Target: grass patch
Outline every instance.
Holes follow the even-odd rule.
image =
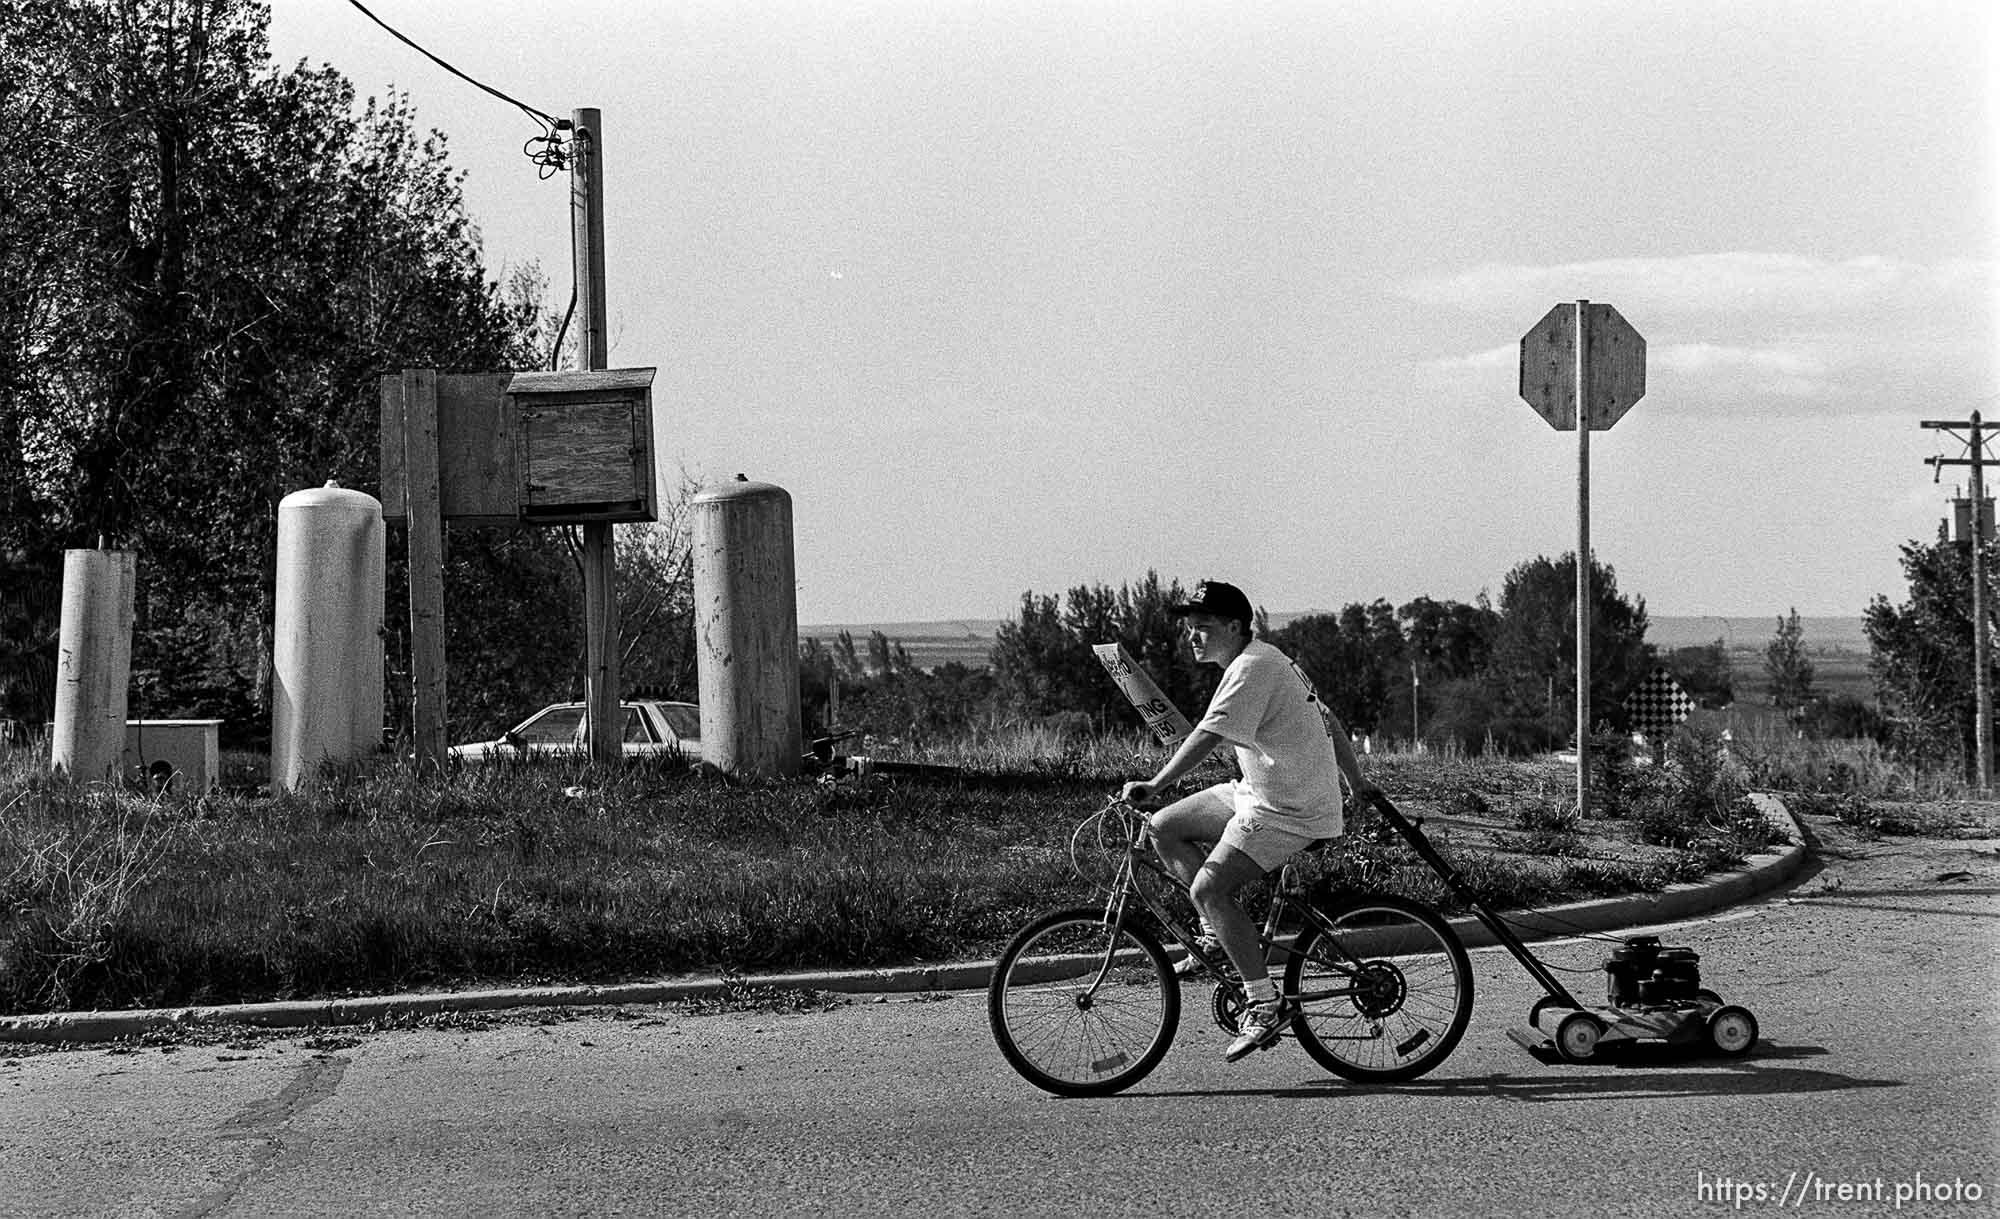
[[[707,970],[740,972],[808,966],[868,966],[944,957],[970,945],[1004,938],[1032,912],[1079,896],[1062,853],[1001,850],[1026,841],[1061,846],[1077,810],[1102,797],[1104,782],[977,775],[945,782],[875,778],[737,787],[677,769],[551,767],[423,779],[395,771],[266,800],[219,796],[179,806],[30,780],[13,784],[0,830],[0,1010],[25,1011],[234,1002],[492,982],[599,981]]]
[[[959,775],[879,775],[736,785],[663,763],[600,770],[580,762],[422,777],[395,766],[269,798],[227,793],[178,804],[58,782],[28,764],[0,771],[0,1012],[195,1005],[488,985],[608,982],[698,972],[731,975],[805,968],[871,967],[989,956],[1033,914],[1097,898],[1069,864],[1071,830],[1122,781],[1157,765],[1157,752],[1134,741],[1112,741],[984,766],[968,756]],[[1459,845],[1440,827],[1431,836],[1478,889],[1503,908],[1664,886],[1698,865],[1698,852],[1662,850],[1624,861],[1575,857],[1549,843],[1528,857]],[[1374,757],[1369,771],[1407,807],[1494,812],[1550,800],[1556,767],[1478,759]],[[1458,905],[1406,847],[1355,841],[1340,864],[1342,883]],[[1524,835],[1564,832],[1519,813]]]

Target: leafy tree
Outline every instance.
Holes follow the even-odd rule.
[[[1366,604],[1350,603],[1336,615],[1314,614],[1295,619],[1271,635],[1271,642],[1295,661],[1309,676],[1324,700],[1351,732],[1374,733],[1390,700],[1391,692],[1404,681],[1405,640],[1394,609],[1385,599]]]
[[[499,369],[540,365],[544,314],[533,275],[489,283],[441,134],[420,135],[406,99],[370,100],[357,115],[352,87],[331,69],[271,68],[265,6],[245,0],[13,0],[0,28],[0,329],[0,584],[35,586],[0,628],[9,700],[43,705],[55,631],[43,608],[62,547],[108,542],[140,551],[142,579],[134,666],[153,676],[161,713],[258,706],[268,650],[276,503],[286,492],[336,479],[346,486],[372,487],[377,472],[377,376],[394,368]],[[460,546],[451,580],[482,559],[504,565],[474,580],[543,573],[560,540],[535,534],[504,544]],[[501,633],[539,639],[545,651],[575,651],[550,612],[477,621],[483,606],[448,585],[446,605],[489,641]]]
[[[1505,579],[1489,668],[1504,716],[1517,724],[1544,723],[1553,739],[1565,739],[1575,727],[1576,556],[1572,552],[1554,561],[1541,556],[1516,566]],[[1623,727],[1623,696],[1653,665],[1653,649],[1644,641],[1647,619],[1643,597],[1628,600],[1618,592],[1613,569],[1592,559],[1588,584],[1591,652],[1590,694],[1593,720]]]
[[[1713,643],[1673,649],[1666,653],[1664,664],[1685,692],[1700,706],[1712,708],[1724,707],[1733,703],[1733,670],[1724,641],[1718,637]]]
[[[692,555],[693,499],[699,488],[693,480],[684,476],[676,492],[662,497],[658,520],[650,524],[624,526],[615,531],[621,646],[620,685],[635,693],[644,689],[657,697],[693,701],[697,691]]]
[[[1396,609],[1408,651],[1425,673],[1444,680],[1471,677],[1487,667],[1499,618],[1483,595],[1473,604],[1419,597]]]
[[[1908,583],[1908,599],[1898,606],[1879,594],[1866,609],[1864,619],[1877,698],[1900,743],[1915,756],[1940,762],[1956,757],[1969,778],[1976,772],[1976,698],[1969,548],[1942,540],[1930,545],[1908,542],[1902,549],[1902,564]],[[1990,543],[1983,562],[1990,572],[2000,557],[2000,547]],[[1992,596],[1985,599],[1990,631],[2000,619]],[[2000,681],[2000,667],[1989,673],[1989,682]]]
[[[1024,593],[1018,619],[1001,625],[990,658],[998,696],[1012,712],[1032,716],[1074,712],[1102,721],[1131,721],[1132,711],[1091,650],[1097,643],[1120,642],[1172,702],[1191,718],[1198,717],[1214,678],[1199,674],[1167,607],[1185,596],[1178,580],[1164,583],[1150,570],[1141,581],[1114,590],[1105,585],[1073,587],[1060,602],[1055,596]]]
[[[1812,700],[1814,667],[1805,649],[1803,631],[1797,611],[1794,607],[1788,615],[1777,618],[1777,629],[1765,652],[1764,666],[1771,685],[1771,703],[1787,712],[1803,708]]]
[[[449,529],[445,558],[445,640],[448,708],[453,734],[463,739],[490,738],[549,702],[582,700],[584,675],[580,655],[574,646],[548,647],[548,640],[579,641],[583,633],[581,583],[575,561],[533,530]],[[407,608],[392,588],[391,611],[384,621],[391,641],[387,649],[393,696],[385,700],[385,710],[399,733],[409,712]]]
[[[1392,732],[1406,726],[1425,739],[1456,740],[1464,747],[1475,748],[1482,743],[1487,725],[1483,719],[1470,727],[1465,718],[1485,701],[1458,687],[1477,680],[1488,665],[1498,617],[1483,594],[1472,604],[1419,597],[1397,608],[1410,672],[1400,673],[1388,685],[1388,702],[1382,718]]]
[[[1884,745],[1894,743],[1894,725],[1876,709],[1851,695],[1842,693],[1826,699],[1817,699],[1805,709],[1805,726],[1806,733],[1815,739],[1851,740],[1870,739]]]

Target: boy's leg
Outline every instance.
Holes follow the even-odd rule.
[[[1221,843],[1200,865],[1190,888],[1191,899],[1206,925],[1211,928],[1246,986],[1268,985],[1269,969],[1256,925],[1235,900],[1237,892],[1246,884],[1262,877],[1266,870],[1252,858],[1236,847]]]
[[[1224,784],[1193,793],[1153,813],[1149,820],[1151,836],[1157,853],[1170,872],[1185,886],[1192,888],[1214,844],[1219,842],[1234,813],[1234,805],[1228,794],[1228,785]]]

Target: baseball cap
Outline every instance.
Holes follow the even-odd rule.
[[[1254,616],[1250,602],[1246,595],[1235,586],[1224,582],[1204,579],[1197,583],[1190,599],[1184,602],[1173,604],[1168,607],[1169,613],[1178,616],[1194,613],[1208,613],[1219,617],[1249,622]]]

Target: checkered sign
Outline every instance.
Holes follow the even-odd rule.
[[[1633,729],[1650,737],[1660,737],[1670,732],[1688,718],[1695,704],[1665,667],[1656,667],[1628,696],[1625,703]]]

